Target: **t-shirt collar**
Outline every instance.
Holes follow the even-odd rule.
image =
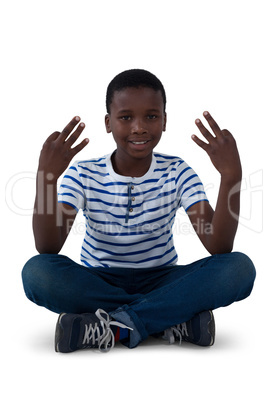
[[[113,153],[106,155],[106,164],[108,172],[116,181],[119,181],[129,183],[129,182],[134,183],[139,183],[144,181],[150,178],[153,173],[155,169],[156,163],[156,158],[153,152],[152,157],[152,161],[149,170],[141,177],[135,177],[123,176],[118,174],[114,171],[111,159],[111,157]]]

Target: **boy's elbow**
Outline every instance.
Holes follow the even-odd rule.
[[[34,235],[35,247],[38,253],[41,254],[58,254],[62,248],[65,241],[66,237],[63,236],[61,231],[57,230],[59,231],[49,231],[48,233],[34,231]]]
[[[233,249],[233,242],[229,243],[218,242],[214,243],[209,242],[206,246],[205,244],[205,246],[207,250],[211,255],[220,254],[224,254],[231,253]]]
[[[35,247],[38,253],[41,254],[58,254],[60,251],[63,245],[63,242],[58,242],[54,240],[55,241],[42,241],[35,239]]]
[[[52,247],[47,247],[43,245],[38,245],[36,244],[35,246],[38,253],[41,254],[58,254],[60,252],[60,248]]]
[[[231,247],[228,247],[224,248],[217,248],[209,250],[208,250],[211,255],[220,254],[227,254],[232,252],[233,248]]]

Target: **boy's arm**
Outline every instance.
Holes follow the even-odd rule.
[[[195,143],[206,151],[215,167],[221,175],[221,179],[218,197],[216,207],[214,212],[209,203],[205,201],[196,204],[189,208],[187,212],[192,224],[205,247],[211,254],[231,252],[238,224],[240,205],[240,187],[242,176],[242,170],[239,155],[234,138],[230,132],[226,130],[221,130],[217,124],[208,112],[204,112],[204,116],[208,122],[214,134],[214,136],[207,130],[199,119],[196,120],[196,124],[202,134],[208,143],[202,141],[196,136],[191,136]]]
[[[88,139],[83,140],[80,144],[71,149],[71,147],[78,138],[84,129],[85,126],[82,122],[71,135],[72,130],[76,127],[81,118],[75,116],[62,132],[54,132],[46,141],[43,146],[40,156],[37,174],[36,189],[36,196],[33,217],[33,229],[36,247],[38,253],[58,253],[61,249],[69,233],[76,215],[76,210],[67,204],[58,203],[57,184],[57,180],[66,169],[73,157],[87,145]]]

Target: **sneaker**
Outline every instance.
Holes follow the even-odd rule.
[[[130,329],[131,331],[132,329],[121,323],[112,320],[108,313],[101,309],[98,309],[94,314],[90,313],[80,314],[70,314],[64,313],[60,314],[56,327],[55,340],[55,348],[56,352],[68,353],[79,349],[92,348],[97,348],[103,352],[107,352],[114,347],[115,341],[114,334],[111,328],[113,326]]]
[[[168,340],[170,344],[174,343],[176,341],[182,342],[183,341],[189,342],[201,346],[213,346],[215,339],[215,323],[213,314],[211,310],[200,313],[196,315],[190,320],[184,323],[176,325],[164,331],[163,339]]]

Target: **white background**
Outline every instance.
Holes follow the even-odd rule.
[[[206,0],[178,1],[138,0],[130,2],[119,0],[94,2],[89,0],[10,1],[2,3],[0,10],[1,60],[1,208],[2,212],[1,315],[1,364],[3,368],[1,392],[5,401],[13,401],[18,394],[29,401],[66,400],[144,400],[233,401],[253,398],[261,402],[267,400],[267,368],[260,363],[267,360],[267,262],[266,258],[267,230],[264,207],[267,202],[265,191],[267,160],[266,150],[267,124],[267,39],[268,35],[266,1]],[[116,74],[128,68],[145,68],[157,75],[166,86],[168,125],[157,151],[181,156],[196,170],[206,186],[210,201],[215,207],[219,177],[206,154],[189,137],[198,132],[193,121],[208,109],[221,127],[229,129],[236,138],[243,165],[243,177],[241,219],[234,249],[248,254],[256,265],[257,278],[253,294],[246,300],[215,312],[217,331],[216,344],[211,348],[200,348],[190,345],[170,346],[158,341],[148,341],[133,350],[119,346],[106,355],[90,350],[66,355],[55,353],[53,343],[56,315],[29,302],[24,295],[20,276],[23,265],[35,253],[31,225],[31,216],[35,187],[34,178],[41,146],[49,134],[64,127],[73,116],[80,115],[87,127],[83,135],[90,138],[90,144],[79,154],[78,159],[97,157],[113,151],[114,145],[111,135],[106,134],[104,124],[106,86]],[[181,265],[208,255],[191,231],[186,216],[179,212],[175,239]],[[62,252],[79,261],[82,231],[80,217]]]

